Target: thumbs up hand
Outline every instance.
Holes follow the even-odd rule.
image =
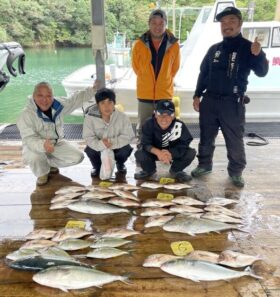
[[[258,41],[258,37],[255,37],[255,39],[251,46],[251,53],[256,56],[258,56],[260,54],[261,50],[261,45]]]

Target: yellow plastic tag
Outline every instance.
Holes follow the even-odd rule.
[[[110,182],[103,181],[99,183],[99,186],[102,187],[106,188],[111,186],[111,185],[114,183]]]
[[[190,242],[186,241],[178,241],[176,242],[172,242],[171,244],[171,248],[174,254],[178,256],[184,256],[190,253],[194,250]]]
[[[165,193],[158,193],[157,198],[159,200],[167,201],[171,201],[174,197],[174,195]]]
[[[82,221],[77,221],[72,220],[68,221],[65,227],[68,228],[78,228],[85,229],[86,225],[86,222]]]
[[[166,177],[161,177],[159,183],[162,184],[168,184],[176,182],[175,181],[175,179]]]

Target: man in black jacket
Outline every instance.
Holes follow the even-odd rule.
[[[188,146],[193,139],[193,138],[185,124],[181,121],[175,118],[175,108],[173,102],[170,100],[159,100],[156,106],[155,114],[151,118],[147,119],[142,127],[141,148],[137,150],[135,154],[136,160],[142,166],[142,170],[134,175],[135,179],[144,179],[149,177],[156,172],[156,161],[158,160],[166,164],[171,164],[170,173],[173,178],[180,182],[183,182],[191,180],[191,176],[187,175],[183,170],[192,162],[196,155],[196,151]]]
[[[243,38],[241,33],[242,19],[241,11],[234,7],[227,7],[215,17],[221,24],[221,32],[223,36],[223,41],[210,47],[201,64],[200,71],[194,97],[193,105],[195,110],[200,113],[199,119],[200,127],[200,139],[198,155],[199,164],[191,173],[193,177],[198,177],[212,172],[212,160],[215,147],[215,139],[220,128],[223,134],[227,148],[228,164],[227,170],[233,184],[238,187],[243,187],[245,183],[242,176],[242,172],[246,165],[246,159],[243,139],[245,122],[245,105],[249,99],[245,95],[247,87],[250,71],[253,70],[257,76],[262,77],[266,75],[268,71],[268,62],[259,42],[256,37],[253,43]]]

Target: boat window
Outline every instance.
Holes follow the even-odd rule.
[[[243,28],[242,31],[243,37],[253,42],[254,42],[255,38],[258,37],[258,40],[263,48],[269,47],[270,29],[271,28]]]
[[[217,3],[216,9],[214,17],[214,21],[216,21],[216,15],[220,13],[222,11],[227,7],[233,6],[233,7],[235,6],[233,1],[223,1],[225,2],[221,2]]]
[[[272,44],[272,47],[280,47],[280,27],[277,27],[273,28]]]

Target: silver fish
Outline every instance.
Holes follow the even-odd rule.
[[[121,238],[107,237],[109,238],[106,237],[98,239],[95,242],[90,245],[91,248],[95,248],[110,247],[119,247],[121,246],[133,242],[130,240],[126,240]]]
[[[186,205],[197,205],[204,206],[205,204],[205,203],[199,200],[195,199],[191,197],[185,196],[177,196],[176,198],[172,199],[172,203],[173,202],[177,204]]]
[[[144,188],[156,189],[164,187],[163,186],[163,185],[159,183],[151,182],[143,182],[140,186]]]
[[[146,227],[145,228],[162,226],[169,221],[175,217],[171,215],[167,215],[165,216],[152,216],[146,219],[144,227]]]
[[[99,287],[103,286],[105,284],[117,281],[127,282],[127,276],[122,276],[114,275],[97,270],[92,268],[73,266],[66,266],[62,266],[52,267],[37,273],[33,276],[33,280],[38,283],[45,286],[61,289],[63,291],[67,292],[71,289],[81,289],[90,287],[94,286]]]
[[[85,199],[92,199],[90,198],[97,199],[104,199],[112,197],[116,196],[115,195],[114,193],[106,192],[101,192],[95,191],[93,192],[88,192],[82,195],[82,198]]]
[[[109,193],[113,193],[113,191],[106,187],[104,187],[97,185],[90,185],[86,187],[86,190],[92,192],[96,192],[94,191]]]
[[[67,239],[80,238],[93,233],[91,231],[80,228],[65,228],[58,231],[57,231],[56,235],[52,238],[52,241],[57,242],[59,242]]]
[[[55,195],[51,200],[51,203],[54,203],[67,200],[71,200],[79,197],[85,193],[85,191],[81,191],[83,192],[73,192],[72,194],[72,192],[64,194]]]
[[[107,188],[109,188],[109,189],[114,191],[115,190],[123,190],[123,189],[126,184],[127,183],[115,183]]]
[[[91,242],[90,241],[74,238],[68,238],[70,239],[66,239],[60,242],[59,243],[57,246],[58,247],[61,249],[69,251],[76,250],[78,250],[86,248],[90,246],[91,244]]]
[[[94,201],[89,201],[80,201],[74,202],[68,205],[67,207],[71,210],[83,213],[94,214],[105,214],[120,213],[124,212],[127,213],[131,212],[129,210],[105,203],[101,203]]]
[[[179,190],[192,188],[192,186],[182,183],[176,183],[172,184],[173,183],[169,184],[166,184],[162,186],[166,189],[173,190]]]
[[[174,205],[175,204],[171,201],[158,200],[154,199],[149,199],[151,200],[147,200],[140,205],[143,207],[166,207]]]
[[[102,248],[97,248],[88,252],[86,256],[91,258],[106,259],[121,256],[129,253],[128,251],[124,251],[116,248],[114,247],[100,247]]]
[[[254,263],[256,261],[261,260],[263,259],[259,256],[254,256],[241,253],[229,250],[224,250],[226,251],[221,252],[218,259],[218,263],[224,265],[236,268],[248,266]]]
[[[135,235],[140,234],[140,232],[132,229],[120,228],[113,228],[109,229],[101,235],[102,238],[106,237],[123,238],[124,238]]]
[[[143,267],[159,267],[164,263],[173,260],[178,259],[182,258],[181,257],[173,255],[163,254],[154,254],[149,256],[144,260],[143,265]]]
[[[226,268],[219,265],[204,261],[191,260],[183,259],[178,259],[163,263],[160,268],[167,273],[191,280],[196,282],[203,281],[210,281],[227,280],[237,278],[244,276],[250,276],[258,279],[262,279],[262,277],[255,275],[249,268],[243,271],[238,271]]]
[[[123,198],[127,198],[132,200],[139,201],[139,199],[132,193],[128,191],[118,190],[114,190],[114,193],[118,196]]]
[[[169,214],[172,212],[168,209],[162,208],[147,208],[139,215],[144,216],[155,216]]]
[[[216,212],[208,212],[204,214],[200,217],[203,218],[208,219],[221,222],[237,224],[241,224],[242,222],[242,220],[238,218],[234,218],[230,216],[226,215],[222,213]]]
[[[135,185],[127,184],[125,184],[122,190],[125,191],[135,191],[140,189],[141,188]]]
[[[223,206],[231,204],[235,204],[238,203],[238,200],[236,200],[220,197],[215,197],[208,199],[209,200],[205,203],[208,205],[218,205]]]
[[[137,201],[126,198],[118,197],[113,197],[108,200],[108,203],[118,206],[123,207],[139,207],[140,205],[138,201],[137,203]]]
[[[209,205],[203,209],[206,211],[211,212],[218,212],[223,214],[226,215],[237,218],[242,218],[240,214],[233,211],[222,206],[218,205]]]
[[[240,229],[235,225],[229,224],[215,221],[206,219],[190,217],[188,216],[176,216],[175,218],[163,225],[163,229],[166,231],[173,232],[185,233],[194,236],[197,234],[199,234],[211,232],[217,232],[225,230],[236,229]]]
[[[60,194],[64,194],[76,192],[81,192],[85,191],[85,187],[77,186],[66,186],[61,188],[55,192],[56,195]]]
[[[69,204],[73,202],[73,200],[71,199],[69,200],[60,201],[53,203],[52,202],[49,208],[51,210],[61,209],[66,208]]]
[[[29,233],[24,237],[27,239],[49,239],[53,237],[56,233],[58,231],[53,230],[43,229],[36,229]]]
[[[28,241],[21,246],[20,249],[36,249],[43,248],[47,247],[54,246],[58,243],[55,242],[50,240],[38,239],[39,240],[34,240]]]
[[[172,206],[169,208],[170,212],[181,213],[199,213],[203,212],[203,209],[198,208],[187,205],[175,205],[177,206]]]

